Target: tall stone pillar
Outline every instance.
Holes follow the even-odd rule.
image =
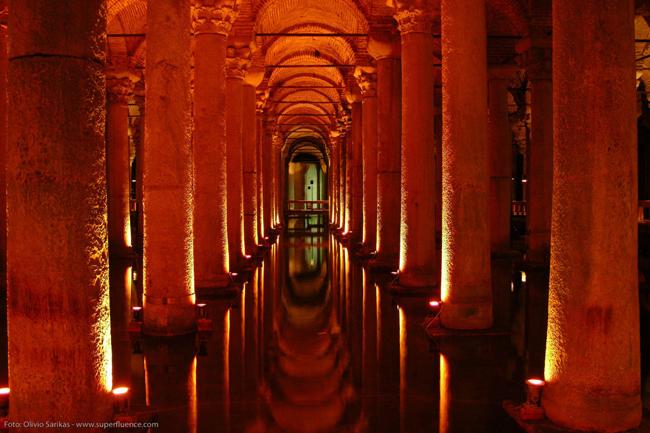
[[[266,101],[266,96],[262,92],[257,92],[256,95],[256,174],[257,223],[257,235],[259,243],[262,245],[265,234],[264,201],[265,187],[263,178],[264,164],[264,149],[266,133],[265,131],[264,108]]]
[[[355,94],[350,96],[352,119],[350,132],[347,137],[348,141],[348,145],[346,149],[347,163],[346,167],[348,184],[349,188],[346,191],[346,199],[348,203],[348,227],[347,234],[352,246],[361,240],[363,212],[363,189],[362,166],[362,131],[363,125],[362,114],[363,116],[361,98],[360,94]]]
[[[487,57],[486,12],[485,2],[478,3],[473,0],[443,0],[441,4],[442,17],[443,85],[443,212],[441,296],[444,305],[440,315],[444,327],[459,329],[479,329],[492,327],[492,294],[490,270],[490,234],[488,225],[489,215],[489,156],[487,126]],[[471,80],[460,79],[467,70],[473,71]]]
[[[243,229],[243,167],[242,140],[243,104],[243,79],[250,62],[249,57],[251,51],[247,48],[228,47],[226,65],[227,70],[226,91],[226,118],[227,144],[226,148],[227,166],[227,216],[229,261],[231,270],[243,267],[245,251]]]
[[[362,95],[362,155],[362,188],[363,192],[362,203],[362,235],[363,251],[367,253],[374,252],[376,248],[377,204],[377,141],[378,137],[377,114],[376,69],[367,67],[357,67],[355,73]]]
[[[273,226],[277,228],[280,224],[280,212],[282,212],[281,196],[282,196],[280,189],[283,187],[281,183],[280,172],[281,150],[282,152],[283,139],[282,134],[278,130],[273,136],[271,155],[273,187],[273,201],[272,205],[274,210]]]
[[[488,141],[490,168],[489,219],[490,223],[489,227],[491,247],[492,252],[503,253],[510,249],[510,221],[512,202],[511,194],[512,186],[512,135],[508,115],[508,88],[512,71],[491,68],[488,87]]]
[[[259,242],[257,234],[257,157],[256,88],[263,77],[263,73],[254,73],[250,72],[246,75],[242,97],[242,148],[243,156],[242,160],[243,172],[243,201],[244,219],[243,223],[245,255],[254,255]]]
[[[272,121],[271,117],[267,115],[264,122],[263,141],[261,149],[262,165],[262,178],[264,186],[263,202],[264,228],[265,237],[270,235],[270,230],[273,226],[272,197],[274,189],[272,174],[272,162],[271,158],[272,148],[272,133],[271,131]]]
[[[130,178],[128,120],[129,111],[128,102],[133,96],[134,87],[137,77],[127,72],[111,71],[107,79],[107,113],[106,156],[108,193],[108,228],[109,250],[111,257],[120,258],[126,258],[133,255],[131,234],[130,211]]]
[[[144,214],[143,210],[144,196],[143,177],[144,179],[144,144],[145,128],[144,124],[146,115],[144,92],[145,94],[143,79],[137,83],[135,91],[135,100],[140,116],[138,120],[139,132],[136,143],[136,155],[135,159],[136,163],[136,197],[137,223],[136,238],[134,242],[135,249],[142,257],[144,241]]]
[[[8,87],[9,122],[7,163],[8,281],[8,353],[10,358],[11,406],[10,420],[18,422],[43,420],[105,422],[112,417],[112,374],[108,268],[108,248],[105,159],[105,92],[106,6],[104,0],[90,0],[83,5],[39,0],[10,0]],[[60,432],[68,429],[47,429]]]
[[[519,45],[527,44],[528,48],[524,56],[531,88],[531,130],[530,145],[527,151],[527,223],[528,247],[526,258],[527,262],[548,267],[550,256],[551,222],[553,167],[553,93],[551,61],[551,40],[525,40]]]
[[[146,61],[148,66],[145,72],[147,111],[145,122],[144,171],[144,309],[144,332],[153,335],[173,335],[193,332],[195,325],[195,310],[193,240],[193,175],[191,131],[190,70],[191,43],[190,30],[191,23],[189,0],[148,0],[147,11],[147,44]]]
[[[433,121],[434,115],[434,94],[432,17],[429,12],[434,9],[430,4],[420,8],[414,8],[413,0],[401,4],[397,11],[396,16],[401,34],[402,70],[402,131],[401,154],[401,204],[399,285],[406,287],[421,287],[436,286],[438,282],[435,237],[435,166]]]
[[[339,160],[339,227],[342,232],[345,232],[347,219],[347,208],[348,206],[346,189],[347,191],[347,162],[346,149],[348,145],[346,138],[347,132],[344,127],[339,129],[340,136],[338,140],[339,144],[338,148]]]
[[[0,184],[2,188],[0,191],[0,278],[6,281],[7,240],[6,187],[6,171],[8,130],[7,105],[7,72],[8,66],[7,25],[0,25]],[[0,18],[6,22],[8,16],[7,0],[2,0],[0,3]]]
[[[399,36],[388,34],[376,34],[370,38],[368,48],[370,54],[376,59],[377,75],[377,190],[377,222],[376,247],[377,255],[372,265],[377,270],[396,270],[399,266],[400,242],[400,194],[401,116],[401,66]]]
[[[339,219],[340,214],[339,209],[339,199],[340,195],[339,192],[340,184],[339,180],[340,174],[339,151],[339,134],[337,130],[332,130],[329,132],[330,142],[330,156],[328,176],[330,180],[330,186],[328,192],[330,196],[331,227],[335,229],[339,227]]]
[[[543,397],[543,406],[548,417],[557,424],[573,429],[614,432],[636,428],[641,420],[637,240],[637,151],[635,121],[634,1],[629,0],[613,3],[553,0],[553,69],[554,153],[551,261],[545,372],[547,384]],[[576,65],[580,65],[581,77],[576,81]]]
[[[207,0],[194,0],[192,15],[194,34],[194,154],[195,192],[194,199],[194,268],[197,291],[226,287],[229,283],[227,200],[226,81],[226,60],[227,38],[237,14],[235,0],[219,0],[215,3]]]

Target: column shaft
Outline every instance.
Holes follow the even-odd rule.
[[[431,35],[431,18],[421,11],[404,11],[403,15],[397,14],[400,25],[402,48],[402,120],[401,167],[400,275],[399,282],[402,286],[420,287],[437,285],[435,231],[435,166],[433,121],[434,113],[433,39]]]
[[[401,120],[401,62],[399,57],[386,57],[377,59],[378,138],[377,147],[377,255],[375,263],[377,267],[395,270],[399,268],[400,240],[400,188],[400,170]]]
[[[511,196],[512,174],[512,134],[508,117],[508,90],[509,80],[500,77],[490,79],[488,93],[489,106],[488,113],[488,140],[490,164],[490,179],[489,212],[491,248],[492,252],[504,252],[510,249],[510,221],[512,202]]]
[[[243,87],[243,95],[242,100],[243,106],[242,131],[246,132],[242,135],[243,157],[242,161],[243,169],[243,181],[244,237],[245,251],[246,255],[255,255],[257,243],[258,245],[257,230],[257,171],[256,167],[257,153],[256,144],[257,146],[256,119],[256,100],[255,87],[246,83]]]
[[[581,3],[553,0],[553,65],[554,155],[551,263],[545,371],[547,383],[542,400],[546,415],[556,423],[573,429],[614,432],[636,428],[641,420],[637,238],[637,150],[635,120],[634,2],[630,0],[613,3],[593,2]],[[576,65],[580,65],[581,77],[576,81]]]
[[[0,184],[1,188],[0,193],[0,277],[6,282],[7,246],[7,218],[6,185],[7,181],[6,174],[8,127],[7,96],[7,77],[8,61],[7,30],[6,26],[0,26]],[[5,7],[4,11],[6,14],[6,0],[0,4]]]
[[[189,0],[149,0],[147,10],[147,52],[146,87],[147,115],[145,121],[144,171],[144,301],[145,312],[144,323],[145,333],[169,335],[192,332],[195,324],[195,312],[193,242],[193,174],[191,134],[190,73],[190,9]]]
[[[264,186],[263,201],[264,225],[264,235],[268,237],[270,233],[269,230],[273,227],[272,214],[272,200],[271,200],[273,192],[272,167],[271,153],[272,145],[272,139],[271,132],[268,130],[270,121],[266,119],[265,128],[263,132],[263,142],[261,147],[262,169],[262,177]]]
[[[263,163],[264,165],[262,150],[265,136],[263,115],[263,111],[258,108],[256,112],[256,177],[255,175],[256,187],[257,215],[257,233],[258,243],[262,245],[265,234],[264,200]]]
[[[130,78],[117,76],[107,80],[108,88],[108,102],[106,144],[107,179],[108,185],[108,218],[109,252],[112,257],[127,257],[132,254],[131,226],[130,221],[130,177],[128,119],[129,114],[128,105],[128,98],[133,96],[133,84]]]
[[[227,36],[212,29],[201,29],[195,19],[194,54],[194,163],[195,185],[194,216],[194,263],[196,286],[198,290],[224,287],[229,284],[227,200],[227,170],[226,155],[227,151],[226,130],[226,73],[225,69]]]
[[[227,145],[226,149],[227,165],[227,205],[228,239],[229,261],[231,269],[236,269],[242,266],[245,249],[243,235],[243,173],[242,150],[242,130],[243,106],[242,102],[243,88],[243,76],[229,75],[226,81],[226,87]]]
[[[488,328],[492,326],[492,293],[490,271],[490,234],[488,225],[489,215],[489,155],[487,135],[487,50],[485,3],[476,4],[474,0],[442,0],[443,88],[443,221],[441,295],[444,305],[441,315],[443,325],[450,328],[471,329]],[[464,72],[473,70],[472,80],[462,80]],[[466,52],[473,52],[472,56],[467,56]]]
[[[528,151],[527,192],[528,199],[527,218],[528,246],[527,261],[548,265],[550,257],[551,220],[553,169],[553,87],[550,75],[546,79],[539,77],[531,78],[531,137]]]
[[[361,100],[352,103],[352,126],[349,143],[348,154],[350,163],[348,167],[350,186],[349,196],[350,218],[349,232],[352,233],[351,238],[354,244],[362,240],[363,199],[363,174],[362,155],[363,113]]]
[[[106,40],[106,13],[104,0],[93,0],[80,4],[52,2],[48,0],[10,0],[8,87],[9,122],[7,163],[8,333],[9,374],[11,385],[11,421],[43,420],[107,422],[111,416],[112,365],[109,300],[105,146],[105,90],[104,67]]]
[[[346,155],[347,140],[344,134],[339,139],[339,150],[338,148],[339,156],[339,228],[344,231],[348,229],[346,223],[347,219],[347,206],[348,208],[346,189],[347,182]]]

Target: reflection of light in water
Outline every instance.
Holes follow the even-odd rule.
[[[188,404],[189,410],[188,423],[189,431],[195,433],[197,432],[198,413],[197,398],[197,358],[195,354],[191,367],[189,388],[188,392],[189,396],[189,400]]]
[[[224,395],[225,416],[227,425],[229,426],[230,416],[230,373],[229,360],[230,338],[230,308],[228,308],[225,314],[224,321],[224,331],[223,335],[224,349],[223,354],[224,376]]]
[[[399,326],[399,351],[400,377],[399,381],[400,421],[401,431],[404,431],[404,427],[406,407],[406,373],[407,351],[407,340],[406,317],[403,309],[398,306]]]
[[[440,357],[440,382],[439,415],[439,433],[447,433],[449,429],[448,419],[449,413],[449,377],[447,361],[444,355],[441,352]]]
[[[149,383],[148,372],[146,354],[143,357],[144,380],[145,388],[145,401],[147,406],[151,405],[150,404],[150,388]]]
[[[375,283],[376,307],[376,357],[378,363],[380,361],[381,341],[382,326],[381,315],[381,296],[379,286]]]

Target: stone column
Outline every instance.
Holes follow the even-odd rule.
[[[244,218],[243,222],[245,254],[251,256],[255,254],[259,242],[257,234],[257,171],[256,164],[257,156],[256,89],[263,77],[263,72],[250,72],[246,75],[242,97],[242,142],[243,190],[243,202]]]
[[[283,137],[279,131],[273,135],[271,155],[273,186],[273,204],[274,213],[273,226],[277,228],[280,224],[280,212],[282,212],[281,196],[282,196],[280,188],[282,188],[280,176],[280,169],[281,151],[283,143]]]
[[[551,262],[545,372],[547,384],[542,400],[546,414],[554,423],[574,429],[614,432],[636,428],[641,420],[637,240],[637,150],[635,122],[634,2],[630,0],[613,3],[590,2],[584,3],[553,0],[553,61],[554,153]],[[576,65],[580,65],[580,79],[576,79]]]
[[[377,73],[377,132],[378,136],[377,147],[377,222],[376,247],[377,255],[372,264],[373,268],[380,270],[396,270],[399,266],[400,236],[400,181],[401,109],[401,68],[399,35],[383,34],[373,36],[369,41],[368,51],[376,59]]]
[[[263,141],[261,149],[262,165],[262,176],[264,187],[263,202],[264,228],[265,237],[270,235],[270,230],[273,226],[272,211],[272,202],[273,188],[271,150],[272,152],[272,134],[271,130],[272,122],[271,118],[267,115],[264,122]]]
[[[256,172],[257,218],[257,234],[260,245],[264,243],[265,232],[264,203],[265,186],[263,177],[264,165],[264,149],[266,133],[264,128],[265,124],[264,117],[264,108],[266,101],[266,97],[263,92],[256,92]]]
[[[363,213],[363,189],[362,166],[362,134],[363,130],[361,94],[353,94],[350,98],[352,109],[352,121],[350,133],[347,137],[348,139],[348,146],[346,149],[347,163],[346,167],[348,184],[349,188],[346,191],[348,206],[348,225],[347,236],[350,241],[351,246],[361,241],[361,237]]]
[[[378,138],[377,115],[376,68],[358,67],[355,73],[362,95],[362,160],[362,185],[363,193],[362,202],[363,206],[362,221],[362,234],[363,252],[370,253],[376,251],[377,203],[377,142]]]
[[[9,374],[11,385],[11,421],[43,420],[105,422],[112,417],[111,329],[110,325],[105,157],[105,92],[106,6],[103,0],[87,1],[84,5],[38,0],[10,0],[9,32],[8,96],[9,118],[7,165],[8,333]]]
[[[442,18],[443,86],[443,214],[441,296],[444,304],[441,314],[442,324],[446,327],[458,329],[482,329],[492,327],[492,294],[490,270],[490,234],[488,225],[489,215],[489,156],[487,126],[487,60],[486,9],[484,1],[477,4],[474,0],[443,0],[441,4]],[[473,71],[471,79],[462,80],[463,74],[469,70]]]
[[[530,145],[527,150],[527,222],[528,248],[526,256],[527,262],[548,267],[550,256],[551,221],[553,169],[553,103],[552,98],[553,92],[551,62],[551,40],[545,40],[524,40],[520,45],[528,44],[524,58],[527,65],[527,72],[531,87],[531,130]]]
[[[489,227],[492,252],[503,253],[510,250],[510,221],[512,202],[511,194],[512,186],[512,134],[508,114],[508,88],[512,71],[492,68],[490,74],[488,88],[488,140],[490,167],[489,219],[490,223]]]
[[[214,3],[203,0],[194,0],[192,15],[194,34],[194,170],[195,178],[194,213],[194,268],[197,291],[226,287],[229,283],[227,212],[226,123],[226,58],[227,38],[237,14],[235,2],[231,0],[220,0]]]
[[[401,204],[399,285],[406,287],[422,287],[438,285],[435,237],[435,166],[433,121],[434,115],[434,94],[432,16],[428,15],[433,8],[428,5],[422,9],[411,7],[413,2],[409,1],[397,10],[396,16],[401,34],[402,68],[402,122],[401,163]]]
[[[194,263],[193,256],[193,175],[191,129],[190,72],[191,41],[190,32],[191,21],[189,0],[149,0],[147,10],[147,44],[146,61],[148,66],[145,72],[146,86],[147,115],[145,120],[144,177],[144,329],[146,333],[153,335],[172,335],[193,332],[195,325]]]
[[[8,68],[7,25],[0,25],[0,184],[3,188],[0,192],[0,277],[6,282],[7,241],[6,188],[6,172],[8,128],[7,99],[7,70]],[[2,0],[0,3],[0,18],[6,22],[8,16],[7,0]]]
[[[338,147],[339,161],[339,229],[344,233],[346,229],[347,213],[347,206],[348,208],[346,189],[347,191],[347,171],[346,167],[347,163],[346,150],[347,145],[345,128],[341,128],[339,131]]]
[[[329,132],[331,155],[329,163],[329,169],[330,187],[328,192],[330,196],[331,227],[334,229],[338,228],[340,223],[340,213],[339,209],[340,203],[340,195],[339,191],[340,187],[340,163],[339,159],[340,145],[338,131],[333,130]]]
[[[136,84],[135,97],[135,101],[138,107],[140,116],[139,121],[139,134],[136,143],[136,192],[137,224],[137,235],[134,244],[136,250],[142,257],[144,241],[144,214],[143,210],[144,194],[143,180],[144,176],[144,144],[145,128],[144,124],[146,116],[144,92],[145,94],[143,79]],[[139,279],[140,283],[143,280]]]
[[[108,228],[109,250],[111,257],[120,258],[127,258],[133,254],[132,246],[130,216],[130,178],[128,120],[129,111],[128,106],[129,100],[133,98],[134,85],[138,78],[126,71],[122,72],[110,71],[107,80],[107,111],[106,156],[108,192]]]
[[[243,79],[250,62],[250,49],[244,48],[228,47],[226,65],[227,69],[226,92],[226,120],[227,142],[226,150],[227,164],[227,216],[229,261],[231,270],[243,267],[245,250],[243,234],[243,165],[242,142],[243,100]]]

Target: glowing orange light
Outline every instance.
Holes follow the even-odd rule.
[[[429,306],[432,308],[436,308],[440,307],[441,303],[439,301],[435,300],[431,300],[430,302],[429,300]]]
[[[545,381],[540,379],[528,379],[526,382],[527,384],[535,386],[543,386],[545,385]]]
[[[127,387],[117,387],[112,390],[113,395],[118,396],[128,394],[129,390],[129,388]]]

